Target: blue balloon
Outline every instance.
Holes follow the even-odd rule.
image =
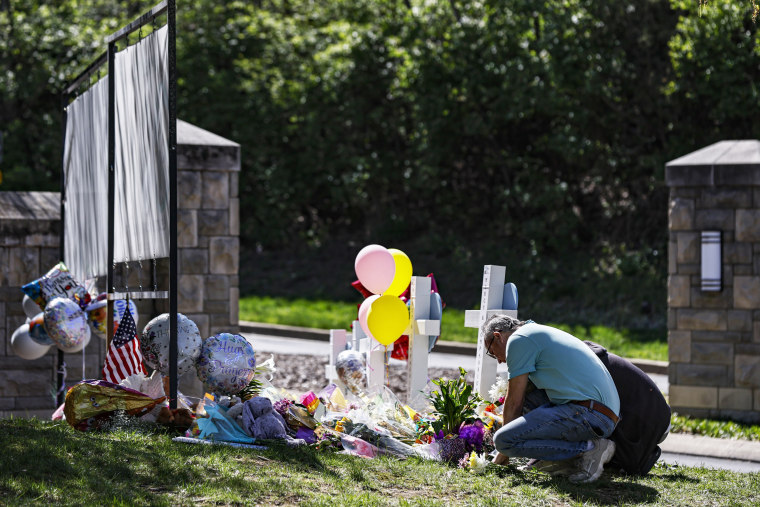
[[[502,309],[507,310],[518,310],[518,293],[515,284],[510,282],[504,285]]]

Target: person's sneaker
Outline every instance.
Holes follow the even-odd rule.
[[[568,476],[574,473],[578,472],[575,459],[560,461],[553,461],[536,459],[532,459],[524,466],[520,469],[524,471],[533,470],[541,471],[552,476]]]
[[[570,481],[576,483],[589,483],[598,479],[602,474],[604,465],[612,459],[615,451],[615,443],[608,439],[601,439],[593,441],[596,447],[582,454],[578,460],[578,465],[579,472],[569,476]]]

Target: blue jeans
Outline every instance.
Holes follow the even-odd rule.
[[[560,461],[575,457],[588,450],[587,441],[608,437],[613,431],[616,424],[608,417],[598,412],[582,406],[570,403],[561,405],[556,405],[546,402],[527,412],[522,416],[512,421],[496,432],[493,439],[495,447],[501,454],[512,457],[526,457],[554,461]],[[532,408],[531,404],[542,391],[535,391],[526,397],[526,409]]]

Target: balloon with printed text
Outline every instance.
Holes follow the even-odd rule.
[[[237,394],[250,383],[254,376],[256,363],[253,347],[245,338],[239,335],[223,332],[210,337],[204,341],[196,365],[198,377],[210,391],[220,394],[229,395]]]

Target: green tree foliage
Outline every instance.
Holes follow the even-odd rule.
[[[753,7],[747,2],[711,2],[702,11],[701,17],[681,16],[676,31],[670,42],[670,53],[672,58],[673,76],[665,89],[676,113],[671,119],[674,143],[678,147],[692,145],[696,148],[724,139],[760,139],[760,126],[757,116],[760,99],[758,88],[760,81],[760,43],[757,26],[753,20]],[[674,1],[673,5],[685,13],[695,8],[696,1]]]
[[[403,248],[412,258],[424,254],[462,260],[445,266],[448,272],[494,260],[486,254],[498,249],[498,260],[516,268],[515,281],[533,301],[575,300],[578,306],[589,303],[577,297],[579,279],[591,287],[605,280],[619,285],[622,300],[633,308],[654,293],[664,308],[667,189],[663,182],[664,162],[722,138],[757,138],[757,33],[750,2],[712,2],[700,13],[698,0],[441,1],[397,0],[264,0],[218,2],[199,0],[178,6],[179,117],[241,143],[243,170],[240,176],[241,220],[244,245],[265,250],[318,247],[338,238],[352,238],[354,247],[373,241]],[[147,1],[25,2],[0,0],[0,129],[3,134],[2,189],[53,189],[57,187],[61,141],[59,89],[105,49],[103,37],[153,5]]]
[[[104,37],[140,12],[140,2],[99,0],[83,2],[73,0],[56,2],[4,0],[0,4],[0,129],[2,144],[2,162],[3,182],[0,190],[57,190],[60,185],[60,171],[62,155],[61,99],[60,92],[66,82],[86,67],[104,50]]]
[[[667,108],[659,91],[668,72],[667,44],[676,20],[667,3],[642,1],[624,5],[611,2],[511,2],[507,8],[500,2],[442,2],[410,8],[402,1],[232,3],[201,8],[192,13],[184,53],[183,103],[193,120],[242,141],[246,150],[244,188],[251,200],[249,230],[268,229],[259,239],[270,246],[297,238],[318,243],[338,226],[366,235],[416,233],[438,227],[440,233],[502,218],[496,228],[500,235],[530,240],[551,252],[571,244],[578,247],[612,223],[613,242],[625,241],[634,227],[648,240],[662,239],[662,221],[638,210],[649,207],[661,170]],[[223,40],[211,45],[209,33]],[[634,14],[641,23],[629,23]]]

